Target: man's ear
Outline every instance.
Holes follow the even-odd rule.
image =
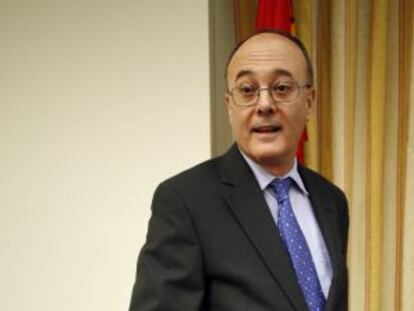
[[[225,104],[228,109],[230,107],[228,107],[230,103],[230,95],[227,93],[224,94]]]
[[[230,104],[231,97],[227,92],[224,96],[225,101],[225,105],[228,113],[230,124],[232,120],[231,102]]]
[[[306,120],[309,121],[316,110],[316,92],[314,87],[312,87],[308,90],[308,94],[306,102],[307,107],[306,108]]]

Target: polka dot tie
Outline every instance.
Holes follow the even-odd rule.
[[[300,228],[292,209],[289,197],[289,190],[293,182],[292,178],[277,179],[270,184],[275,191],[278,204],[278,226],[281,237],[290,256],[297,279],[305,298],[309,311],[323,311],[326,302],[317,274],[310,251],[304,236]]]

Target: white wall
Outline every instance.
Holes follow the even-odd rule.
[[[136,257],[145,237],[151,197],[155,186],[165,178],[210,156],[208,10],[208,0],[0,0],[0,307],[1,311],[88,310],[127,310],[135,272]]]

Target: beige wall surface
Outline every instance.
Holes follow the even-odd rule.
[[[126,310],[129,302],[138,251],[145,238],[151,196],[156,185],[165,178],[210,156],[208,1],[172,0],[0,0],[0,291],[0,311],[86,310]]]
[[[227,110],[225,106],[225,99],[224,95],[226,91],[226,84],[224,72],[230,54],[235,44],[235,37],[233,1],[209,0],[210,8],[210,49],[211,83],[211,98],[212,132],[212,153],[214,156],[219,155],[227,151],[233,140],[230,124],[229,125]]]

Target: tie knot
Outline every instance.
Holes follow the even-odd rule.
[[[289,177],[282,179],[276,178],[271,184],[275,192],[277,201],[282,202],[289,198],[289,190],[293,182],[293,180]]]

